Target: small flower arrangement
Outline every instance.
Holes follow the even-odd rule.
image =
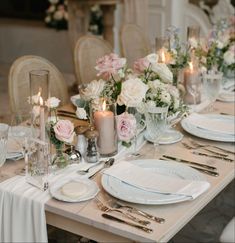
[[[173,76],[174,82],[173,80],[174,85],[177,85],[178,74],[179,70],[180,70],[186,67],[190,58],[189,51],[189,45],[185,43],[181,43],[179,37],[179,29],[173,26],[170,26],[166,31],[166,37],[169,38],[169,49],[168,51],[170,55],[170,60],[168,64],[172,72],[174,77]],[[196,46],[196,43],[190,43],[195,46]]]
[[[176,86],[173,85],[173,74],[165,63],[158,63],[158,54],[151,54],[146,57],[138,60],[134,63],[134,68],[139,74],[140,79],[147,85],[147,90],[144,98],[142,103],[142,107],[143,111],[147,108],[156,107],[163,107],[168,106],[168,116],[175,114],[177,112],[183,112],[186,110],[186,106],[184,105],[182,100],[181,100],[179,91]]]
[[[68,14],[67,5],[67,1],[61,0],[49,0],[50,4],[49,8],[46,11],[46,16],[44,20],[47,26],[59,30],[68,29]]]
[[[56,154],[53,160],[52,164],[57,164],[58,167],[64,167],[66,166],[68,162],[65,155],[64,155],[62,150],[64,144],[71,144],[73,141],[75,133],[74,130],[74,126],[72,122],[68,120],[58,120],[57,113],[56,111],[58,106],[59,106],[60,100],[55,97],[50,97],[46,102],[46,104],[50,111],[51,116],[52,115],[48,121],[47,127],[47,131],[49,138],[51,142],[55,147],[56,151]]]
[[[235,22],[235,18],[234,16],[228,19],[221,19],[213,28],[210,33],[209,38],[202,40],[198,47],[195,51],[196,56],[197,56],[204,71],[208,70],[215,69],[224,73],[225,74],[230,70],[235,70],[235,32],[234,28]]]

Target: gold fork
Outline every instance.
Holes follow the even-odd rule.
[[[143,220],[142,220],[128,213],[121,210],[112,208],[107,206],[97,198],[95,198],[96,203],[99,209],[104,212],[116,212],[120,213],[126,217],[132,220],[133,220],[133,221],[145,226],[151,223],[149,222],[151,221]]]
[[[228,155],[223,153],[221,153],[208,149],[204,147],[196,146],[197,145],[193,146],[188,144],[184,142],[181,142],[183,145],[184,146],[188,149],[190,150],[192,149],[196,149],[200,148],[204,150],[213,154],[220,155],[218,156],[224,157],[228,157]]]

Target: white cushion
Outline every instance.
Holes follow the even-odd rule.
[[[227,224],[222,233],[220,237],[220,242],[225,243],[230,243],[231,241],[231,243],[235,242],[235,217],[233,217],[231,221]]]

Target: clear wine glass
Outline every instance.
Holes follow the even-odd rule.
[[[196,106],[197,102],[197,98],[200,94],[202,85],[201,84],[201,79],[192,77],[193,78],[188,79],[186,85],[187,91],[192,95],[193,99],[193,103],[194,107]]]
[[[8,134],[9,126],[7,124],[1,123],[0,124],[0,178],[2,177],[1,172],[1,168],[5,162],[6,161],[7,147]]]
[[[203,75],[203,82],[205,87],[206,93],[209,99],[211,104],[210,111],[212,111],[214,110],[213,105],[217,98],[219,94],[221,88],[222,78],[223,77],[222,73],[217,71],[212,70],[204,74]]]
[[[30,137],[33,137],[31,122],[31,116],[29,112],[25,111],[18,111],[17,113],[13,113],[11,116],[11,126],[9,130],[9,137],[11,142],[13,146],[12,150],[13,152],[15,148],[15,158],[13,155],[13,159],[19,159],[23,157],[24,157],[26,167],[28,164],[28,151],[29,143],[28,141]]]

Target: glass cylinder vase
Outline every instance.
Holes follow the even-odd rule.
[[[91,102],[92,119],[95,127],[99,134],[98,136],[97,143],[98,149],[101,156],[106,156],[104,157],[112,156],[116,154],[118,150],[117,136],[116,127],[116,104],[105,99],[101,98],[101,99]]]
[[[31,123],[34,129],[32,130],[37,131],[39,127],[39,132],[35,133],[34,135],[38,138],[43,141],[46,141],[46,125],[48,114],[48,109],[45,103],[49,97],[49,71],[47,70],[33,70],[29,72],[30,82],[30,105],[31,103],[32,110],[31,115],[32,113]]]

